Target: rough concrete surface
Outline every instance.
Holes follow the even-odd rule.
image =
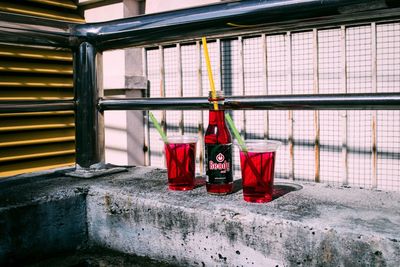
[[[398,266],[400,257],[400,197],[398,193],[381,192],[349,188],[333,188],[320,184],[302,184],[303,189],[290,193],[267,204],[252,204],[242,201],[242,191],[224,197],[208,196],[203,186],[189,192],[172,192],[167,189],[165,171],[138,168],[133,172],[116,176],[112,180],[92,186],[87,201],[89,241],[126,253],[131,253],[179,263],[183,266]]]
[[[13,183],[0,181],[0,265],[12,262],[17,257],[28,258],[32,256],[50,257],[52,253],[73,250],[87,245],[98,246],[132,255],[146,256],[159,261],[182,266],[400,266],[400,193],[383,192],[351,188],[334,188],[323,184],[299,183],[303,189],[291,192],[266,204],[254,204],[243,202],[241,190],[228,196],[208,196],[204,186],[185,192],[174,192],[167,189],[165,170],[141,167],[132,168],[129,172],[88,180],[55,176],[44,179],[30,179],[28,184],[21,182]],[[278,179],[277,184],[289,181]]]
[[[23,262],[34,261],[60,252],[76,250],[86,242],[87,238],[86,215],[86,191],[85,187],[73,185],[77,182],[66,178],[49,178],[34,182],[28,183],[0,183],[0,266],[13,266]]]

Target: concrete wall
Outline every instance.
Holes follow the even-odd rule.
[[[52,256],[61,253],[65,253],[70,251],[74,251],[85,244],[87,240],[86,215],[86,200],[85,193],[79,190],[75,191],[71,188],[65,191],[53,188],[50,195],[45,195],[39,194],[40,190],[51,192],[43,189],[46,185],[42,183],[39,187],[29,188],[19,187],[15,187],[8,189],[1,188],[3,192],[0,199],[0,266],[17,266],[21,262],[31,262]],[[59,187],[63,186],[58,182]]]

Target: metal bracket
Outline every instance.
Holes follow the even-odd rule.
[[[87,168],[82,167],[77,164],[75,170],[65,173],[66,176],[89,179],[98,177],[106,175],[115,174],[115,173],[124,172],[128,171],[128,168],[133,167],[135,166],[117,166],[110,164],[106,164],[102,162],[99,162],[101,163],[94,164]]]

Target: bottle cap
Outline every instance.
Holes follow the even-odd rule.
[[[216,99],[213,99],[212,94],[211,90],[209,93],[209,100],[224,100],[224,92],[220,90],[216,90]]]

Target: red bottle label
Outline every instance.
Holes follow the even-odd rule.
[[[208,145],[206,143],[205,149],[206,171],[207,178],[207,182],[213,184],[224,184],[229,183],[233,181],[232,168],[232,144],[228,144]]]

